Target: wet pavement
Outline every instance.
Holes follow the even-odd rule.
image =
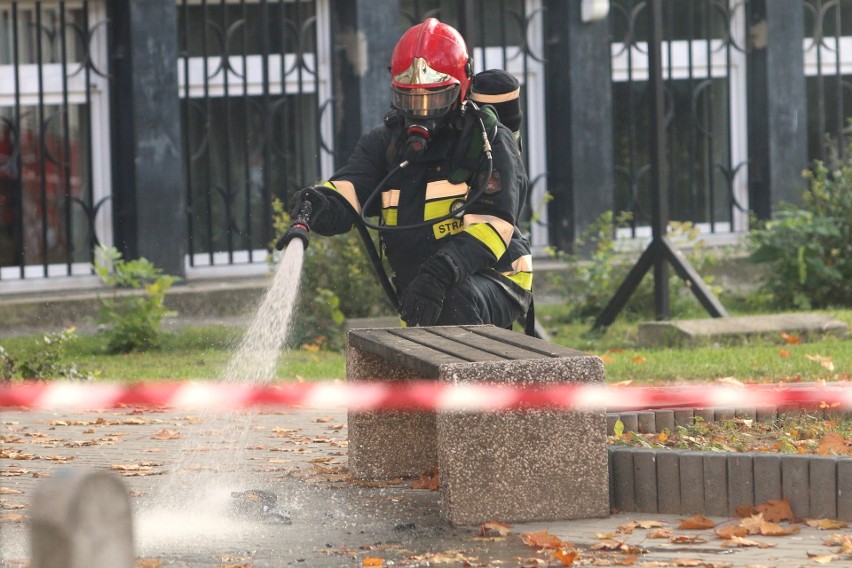
[[[779,537],[748,536],[746,541],[764,544],[730,548],[711,530],[679,530],[681,517],[669,515],[616,514],[604,519],[533,523],[512,526],[454,527],[440,519],[438,491],[411,487],[429,486],[429,478],[370,484],[355,482],[348,473],[346,415],[343,411],[286,410],[216,414],[128,408],[95,412],[2,411],[0,427],[0,567],[27,567],[29,503],[41,480],[66,468],[108,469],[123,479],[132,497],[138,566],[249,568],[288,566],[549,566],[586,565],[788,567],[829,565],[852,567],[852,554],[844,553],[839,543],[850,536],[850,528],[820,530],[798,523],[799,532]],[[276,516],[234,510],[233,492],[264,491],[275,496]],[[738,520],[713,518],[720,525],[736,524]]]

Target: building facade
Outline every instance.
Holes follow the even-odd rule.
[[[588,224],[606,211],[631,211],[632,222],[618,234],[627,241],[647,239],[653,189],[649,178],[648,41],[652,37],[646,1],[611,0],[607,11],[590,15],[577,0],[0,0],[0,294],[34,289],[93,285],[92,252],[97,244],[116,245],[128,258],[144,256],[166,271],[189,279],[265,272],[275,198],[287,202],[291,193],[328,175],[344,162],[361,132],[379,123],[389,104],[387,68],[395,41],[407,27],[433,15],[457,27],[466,36],[477,70],[502,67],[516,75],[522,84],[524,153],[531,184],[526,225],[537,255],[554,246],[567,251]],[[666,105],[668,217],[697,224],[707,240],[733,240],[748,230],[749,213],[768,219],[783,201],[796,201],[804,186],[799,172],[811,162],[841,151],[852,113],[852,0],[663,0],[662,52]]]

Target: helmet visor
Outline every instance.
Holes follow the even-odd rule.
[[[442,116],[448,112],[458,97],[460,85],[454,84],[443,87],[433,88],[403,88],[392,85],[392,105],[410,117],[423,118],[436,118]]]

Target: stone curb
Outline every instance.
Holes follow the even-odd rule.
[[[796,519],[831,519],[852,521],[852,458],[829,456],[699,452],[675,450],[661,450],[610,445],[608,449],[610,502],[612,510],[652,514],[671,514],[737,517],[736,508],[742,505],[755,505],[778,499],[788,499]]]
[[[795,518],[834,519],[852,522],[852,458],[833,456],[707,452],[608,446],[610,503],[613,510],[627,512],[737,517],[736,508],[741,505],[755,505],[778,499],[789,499]],[[683,408],[607,414],[608,435],[612,435],[616,420],[622,420],[625,432],[656,433],[679,426],[686,426],[699,416],[710,422],[741,418],[772,420],[778,415],[778,409],[732,408]],[[845,413],[827,410],[825,416],[837,418]]]

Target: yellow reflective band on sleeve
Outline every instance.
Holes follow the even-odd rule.
[[[516,273],[504,273],[503,275],[517,284],[525,290],[530,291],[532,290],[532,284],[533,274],[529,272],[520,272]]]
[[[385,225],[392,226],[397,226],[398,208],[390,208],[388,209],[382,209],[381,215]]]
[[[508,246],[514,231],[514,226],[510,223],[498,217],[491,215],[466,214],[464,217],[466,227],[478,224],[488,224],[498,233],[506,246]]]
[[[333,189],[343,196],[346,200],[354,209],[356,213],[360,213],[361,207],[354,185],[351,182],[343,180],[337,180],[333,181],[327,181],[322,184],[324,186]]]
[[[498,260],[504,253],[507,247],[501,236],[490,224],[484,223],[466,226],[465,231],[489,248]]]

